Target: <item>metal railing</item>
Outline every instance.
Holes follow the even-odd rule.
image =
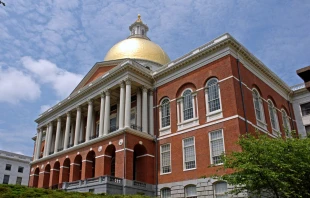
[[[57,150],[58,152],[63,150],[63,146],[62,148],[58,148]]]
[[[130,127],[131,128],[142,132],[142,127],[135,124],[131,124]]]
[[[90,140],[97,138],[99,135],[100,134],[96,134],[92,136],[91,135]]]
[[[74,144],[72,143],[73,144],[68,144],[68,147],[66,148],[69,148],[73,147]]]
[[[86,140],[82,140],[78,141],[78,144],[84,143],[85,141]]]
[[[51,151],[50,150],[49,155],[54,154],[54,151]]]
[[[119,126],[112,126],[111,128],[110,126],[109,133],[111,133],[118,130],[119,128]]]

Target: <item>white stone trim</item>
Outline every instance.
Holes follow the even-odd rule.
[[[153,157],[154,158],[156,156],[149,154],[145,154],[138,156],[135,158],[148,157]]]
[[[82,162],[86,162],[93,163],[91,160],[82,160]]]
[[[49,169],[52,171],[58,171],[59,173],[59,169]]]
[[[121,149],[114,151],[116,152],[120,152],[126,150],[132,152],[134,152],[134,150],[126,148],[125,149]]]
[[[60,168],[65,168],[69,169],[71,167],[64,166],[60,166]]]
[[[80,166],[80,164],[74,163],[69,164],[72,165]]]
[[[99,158],[104,157],[112,158],[112,156],[107,155],[103,154],[103,155],[96,156],[95,158]]]

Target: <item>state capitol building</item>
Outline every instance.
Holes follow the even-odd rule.
[[[130,36],[116,44],[108,51],[103,61],[95,64],[69,96],[42,114],[35,120],[37,124],[37,134],[33,139],[35,140],[34,155],[31,166],[29,187],[60,189],[71,191],[118,194],[142,194],[160,197],[204,197],[208,198],[229,196],[224,193],[233,188],[224,181],[217,181],[209,177],[215,174],[223,174],[226,170],[216,171],[221,165],[220,154],[240,150],[236,143],[240,135],[258,130],[274,138],[280,134],[285,137],[285,128],[297,130],[290,98],[291,88],[235,39],[227,33],[189,52],[180,58],[171,61],[163,49],[148,38],[149,27],[142,22],[139,14],[138,19],[129,27]],[[248,197],[245,193],[237,197]]]

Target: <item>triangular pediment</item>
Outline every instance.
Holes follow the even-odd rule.
[[[110,70],[117,66],[119,63],[123,61],[124,60],[117,60],[115,61],[108,61],[100,62],[96,63],[86,75],[72,92],[71,94],[87,85],[98,78],[106,73]]]

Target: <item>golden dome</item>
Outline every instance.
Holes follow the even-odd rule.
[[[129,38],[122,41],[121,41],[115,45],[109,50],[104,59],[104,61],[114,60],[128,58],[139,59],[143,59],[155,62],[160,64],[163,65],[169,62],[170,62],[170,58],[168,56],[159,45],[158,45],[153,42],[143,38]]]
[[[162,65],[167,64],[170,60],[170,59],[160,46],[151,41],[147,36],[148,26],[142,22],[140,13],[137,20],[129,27],[131,34],[127,39],[123,40],[116,44],[109,50],[104,59],[104,61],[114,60],[128,58],[138,59],[142,59],[152,61],[158,63]]]

